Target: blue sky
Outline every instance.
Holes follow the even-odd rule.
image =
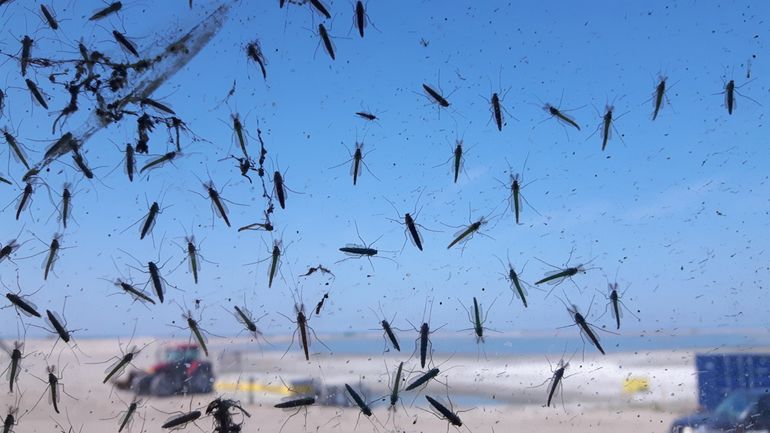
[[[204,142],[183,135],[183,157],[130,183],[120,169],[120,147],[137,139],[133,117],[104,129],[85,144],[86,156],[98,179],[91,182],[60,161],[42,176],[55,198],[65,181],[76,183],[72,226],[63,232],[63,251],[50,280],[42,281],[42,255],[23,259],[45,249],[53,234],[62,231],[45,187],[38,187],[30,210],[14,220],[23,169],[2,147],[0,173],[18,185],[0,185],[2,239],[26,240],[13,262],[0,262],[0,277],[9,290],[16,290],[16,267],[22,289],[41,307],[60,310],[67,295],[67,320],[85,336],[129,334],[137,319],[136,334],[179,334],[169,323],[180,318],[182,308],[172,302],[147,308],[120,294],[108,280],[132,277],[137,284],[148,279],[121,249],[144,261],[160,257],[170,284],[168,298],[192,307],[195,298],[204,300],[203,324],[215,334],[235,335],[239,324],[221,308],[246,302],[270,333],[290,333],[293,325],[277,313],[292,314],[292,291],[300,290],[308,310],[329,290],[327,312],[310,321],[317,331],[341,332],[374,328],[377,305],[402,328],[422,320],[426,297],[435,298],[431,321],[450,330],[468,328],[459,299],[468,306],[474,295],[491,308],[488,325],[500,331],[545,330],[568,324],[570,319],[556,295],[563,290],[584,311],[593,299],[592,320],[609,325],[610,315],[597,319],[606,302],[599,293],[617,273],[628,307],[640,310],[641,322],[626,321],[628,332],[693,327],[766,326],[768,158],[763,110],[768,105],[763,18],[770,12],[764,3],[568,2],[520,5],[501,2],[367,2],[370,24],[362,40],[352,26],[353,3],[341,0],[329,4],[333,19],[324,21],[336,45],[337,60],[328,58],[315,31],[322,18],[307,5],[246,2],[233,4],[227,24],[203,51],[152,95],[172,108]],[[79,40],[117,59],[128,59],[111,38],[112,28],[128,34],[143,54],[153,53],[206,16],[219,3],[195,1],[191,11],[184,2],[137,3],[95,25],[85,19],[105,4],[97,1],[53,5],[62,27],[54,33],[37,16],[39,6],[15,3],[3,10],[2,53],[18,53],[23,34],[34,37],[33,56],[74,59]],[[49,129],[68,95],[47,81],[49,71],[37,67],[28,74],[51,96],[49,112],[33,104],[19,74],[18,60],[4,58],[0,68],[7,99],[1,123],[13,131],[35,161],[54,138]],[[268,152],[267,169],[282,171],[290,189],[286,208],[274,212],[275,233],[237,232],[234,228],[262,220],[261,188],[239,176],[235,161],[221,159],[238,152],[229,119],[237,111],[249,132],[249,153],[257,154],[256,128],[261,128]],[[566,282],[549,297],[531,288],[529,309],[513,301],[498,258],[509,258],[530,284],[551,269],[536,258],[561,266],[573,250],[572,263],[595,268],[574,279],[583,292]],[[521,172],[526,158],[523,194],[536,211],[525,205],[520,226],[505,209],[509,171]],[[418,221],[424,226],[425,252],[408,243],[388,199],[402,212],[413,210],[420,195]],[[191,226],[204,258],[199,285],[193,284],[181,249]],[[363,238],[391,260],[346,260],[338,248],[357,241],[356,223]],[[210,177],[227,200],[233,229],[214,216],[201,183]],[[492,220],[463,248],[446,249],[458,227],[484,215]],[[267,288],[267,262],[245,265],[268,257],[275,237],[285,245],[279,281]],[[355,188],[345,163],[357,140],[364,141],[366,167]],[[616,130],[605,152],[601,152],[600,113],[609,102],[615,105]],[[139,240],[139,221],[155,199],[163,209],[150,239]],[[467,150],[463,173],[454,185],[448,161],[457,138],[462,138]],[[245,55],[245,45],[258,37],[267,59],[267,81]],[[541,108],[546,102],[569,110],[583,130],[566,129]],[[660,75],[668,77],[668,100],[653,123],[651,95]],[[488,99],[493,91],[503,95],[506,124],[500,133],[492,122]],[[731,78],[739,85],[736,112],[728,116],[721,91]],[[150,153],[158,156],[172,149],[161,125],[150,140]],[[439,110],[421,91],[424,83],[446,94],[452,106]],[[297,277],[319,262],[333,270],[335,279]],[[64,130],[77,129],[87,118],[77,113],[66,122]],[[380,120],[369,124],[353,115],[362,110],[374,112]],[[0,322],[13,325],[16,320],[11,309],[0,310]],[[236,91],[226,104],[220,104],[236,81]],[[746,79],[747,61],[752,55],[751,80]]]

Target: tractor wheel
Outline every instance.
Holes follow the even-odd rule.
[[[173,374],[163,373],[158,373],[151,378],[149,389],[151,395],[158,396],[171,396],[178,393],[181,390],[182,384]]]
[[[211,393],[213,390],[213,374],[210,364],[201,364],[195,371],[188,380],[188,386],[190,393]]]

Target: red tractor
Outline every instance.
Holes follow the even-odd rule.
[[[201,393],[210,393],[213,389],[214,378],[212,364],[207,361],[200,359],[200,348],[194,344],[177,344],[163,347],[159,352],[159,362],[147,371],[131,371],[124,380],[114,382],[118,389],[131,390],[138,395],[167,396]]]

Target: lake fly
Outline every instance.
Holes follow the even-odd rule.
[[[604,356],[605,352],[600,343],[598,335],[592,330],[593,326],[586,321],[585,317],[579,311],[577,306],[573,304],[569,306],[565,304],[568,312],[574,321],[574,325],[567,325],[571,326],[577,325],[580,331],[580,335],[582,340],[584,335],[588,338],[594,347]],[[590,313],[590,307],[589,309],[589,315]]]
[[[79,152],[73,150],[72,155],[73,160],[78,170],[82,172],[84,176],[88,179],[94,179],[94,173],[88,165],[86,161],[84,156]]]
[[[172,162],[176,157],[180,156],[180,153],[176,151],[171,151],[157,158],[150,161],[143,166],[139,171],[140,174],[149,169],[159,168],[167,162]]]
[[[27,157],[22,148],[20,144],[12,134],[8,130],[5,126],[2,131],[5,139],[12,151],[12,155],[28,170],[30,170],[30,166],[27,160]]]
[[[285,209],[286,197],[286,189],[284,183],[283,178],[280,172],[276,170],[274,173],[273,181],[274,183],[274,192],[277,198],[282,209]]]
[[[54,266],[59,257],[60,243],[62,236],[61,234],[54,234],[54,235],[50,243],[49,250],[44,262],[44,280],[47,280],[49,273],[53,271]]]
[[[439,414],[440,418],[444,419],[452,425],[456,427],[460,427],[463,425],[462,421],[459,416],[452,409],[448,408],[438,401],[430,396],[426,395],[425,398],[430,404]]]
[[[145,97],[139,99],[139,103],[143,109],[145,105],[152,107],[160,111],[173,116],[176,115],[175,111],[168,106],[155,100],[150,98]]]
[[[294,344],[294,340],[298,332],[299,334],[299,342],[303,351],[306,361],[309,361],[310,332],[312,332],[315,340],[331,351],[317,336],[314,330],[308,324],[309,319],[305,313],[304,304],[295,300],[294,307],[296,320],[290,318],[281,313],[280,314],[295,324],[297,328],[294,330],[290,344],[283,356],[285,356]]]
[[[616,330],[620,330],[620,322],[623,315],[623,308],[638,320],[640,320],[638,316],[623,303],[622,298],[625,291],[621,294],[618,291],[618,282],[614,283],[608,283],[608,291],[609,293],[607,297],[608,301],[605,311],[600,318],[606,314],[606,310],[609,308],[616,323]]]
[[[336,59],[334,46],[325,26],[321,23],[318,27],[319,34],[323,43],[325,49],[332,60]]]
[[[245,158],[249,158],[248,152],[246,147],[247,145],[245,133],[242,123],[237,113],[232,114],[233,129],[240,147]]]
[[[355,149],[350,158],[340,164],[330,167],[331,168],[335,168],[343,165],[351,161],[350,173],[353,181],[353,185],[355,186],[360,175],[363,175],[363,167],[376,179],[381,180],[373,174],[364,160],[365,155],[363,151],[364,141],[358,142],[356,138]]]
[[[754,80],[750,80],[740,86],[736,86],[734,80],[730,80],[725,86],[723,93],[725,94],[725,100],[724,104],[727,109],[729,114],[732,115],[733,111],[737,106],[737,102],[735,96],[737,94],[759,105],[762,105],[755,100],[747,96],[740,93],[737,89],[744,86]]]
[[[211,201],[213,210],[216,215],[224,221],[228,228],[231,226],[228,215],[228,210],[224,201],[220,194],[216,189],[213,182],[211,180],[207,183],[202,184],[207,191],[208,196]]]
[[[666,85],[667,77],[663,76],[659,76],[659,82],[654,91],[652,99],[654,108],[652,120],[655,121],[663,105],[664,97],[667,101],[666,90]]]
[[[160,212],[160,207],[157,202],[153,202],[150,207],[147,213],[141,226],[140,235],[140,240],[143,240],[147,234],[151,233],[154,227],[156,222],[157,216]]]
[[[115,30],[112,31],[113,36],[120,46],[132,54],[136,57],[140,57],[138,52],[135,46],[126,36],[119,32]]]
[[[118,433],[120,433],[126,428],[130,429],[130,427],[133,421],[133,416],[139,406],[140,402],[135,396],[132,401],[124,412],[125,414],[121,417],[119,426]]]
[[[32,200],[32,193],[35,191],[32,185],[32,181],[30,178],[24,186],[24,190],[21,194],[19,200],[19,204],[16,208],[16,221],[18,221],[21,214],[27,207]]]
[[[364,4],[361,0],[357,0],[355,7],[355,22],[361,38],[365,37],[364,36],[364,30],[368,23],[368,16],[366,12]]]
[[[449,101],[437,91],[428,85],[426,84],[421,85],[431,101],[437,104],[441,107],[446,108],[450,106]]]
[[[141,290],[135,286],[131,283],[124,281],[118,278],[113,284],[121,290],[133,298],[134,302],[139,301],[143,303],[148,302],[154,305],[155,301]]]
[[[378,250],[372,247],[382,236],[379,237],[370,244],[366,244],[359,232],[357,227],[357,223],[354,223],[357,235],[362,244],[349,244],[344,247],[339,248],[339,250],[349,256],[336,262],[337,263],[353,258],[367,258],[373,270],[374,268],[370,258],[377,256],[379,252]],[[392,261],[394,261],[386,257],[381,257]]]
[[[371,113],[363,111],[359,111],[354,114],[365,120],[370,121],[374,121],[378,119],[379,118],[375,115]]]
[[[356,391],[348,384],[346,382],[345,387],[348,393],[354,401],[364,415],[370,417],[374,414],[368,404],[364,400],[360,394]]]
[[[259,40],[254,40],[248,44],[246,49],[248,58],[258,64],[262,73],[264,79],[266,80],[266,65],[267,63],[262,50]]]
[[[546,381],[550,382],[549,383],[548,388],[548,394],[546,407],[550,407],[557,390],[562,390],[562,381],[564,377],[566,369],[569,367],[569,362],[565,362],[564,359],[560,359],[555,370],[551,367],[552,373],[552,377]],[[550,360],[549,365],[550,367]]]
[[[323,15],[326,19],[331,19],[331,15],[329,12],[327,7],[319,0],[310,0],[309,2],[312,7],[318,12]]]
[[[72,199],[72,195],[71,191],[72,185],[69,183],[65,183],[63,186],[59,211],[59,219],[62,224],[63,228],[66,229],[71,216]]]
[[[400,346],[392,325],[395,316],[389,321],[384,318],[380,319],[380,325],[384,333],[383,336],[386,342],[385,344],[385,348],[387,351],[387,343],[390,342],[394,349],[400,352]],[[384,315],[380,304],[379,308],[380,314],[377,313],[374,309],[370,308],[373,313],[378,316],[378,319]]]
[[[25,82],[29,91],[34,98],[37,103],[47,110],[49,108],[47,103],[42,93],[38,87],[33,81],[29,79],[25,79]]]
[[[142,350],[151,344],[151,341],[141,348],[137,348],[136,346],[131,347],[128,351],[120,356],[112,357],[116,360],[105,371],[106,376],[103,380],[103,384],[105,384],[112,379],[116,379],[124,372],[126,368]]]
[[[507,267],[498,257],[498,260],[503,267],[505,271],[502,275],[509,283],[514,296],[520,298],[525,308],[528,308],[528,303],[527,298],[528,294],[519,275],[510,261],[510,257],[508,260]]]
[[[402,224],[406,227],[406,231],[405,236],[417,247],[419,251],[423,251],[423,239],[417,228],[418,226],[412,213],[408,212],[404,214],[403,221],[393,220],[392,221]],[[398,215],[400,214],[394,203],[386,198],[385,200],[391,205]],[[419,202],[421,195],[424,190],[422,190],[416,201]],[[413,213],[416,215],[416,209]],[[417,203],[415,203],[416,208]]]
[[[24,343],[15,340],[13,348],[9,354],[10,363],[3,373],[6,373],[6,377],[9,381],[10,393],[14,393],[14,385],[18,385],[19,376],[21,369],[21,361],[23,358]]]
[[[191,334],[190,340],[194,337],[197,343],[203,351],[206,357],[210,355],[206,343],[206,339],[202,329],[199,324],[199,320],[197,320],[192,316],[192,312],[188,309],[186,314],[181,315],[185,320],[187,327],[190,330]]]
[[[459,231],[455,234],[455,238],[448,244],[447,249],[449,249],[456,245],[460,243],[464,243],[471,239],[473,235],[477,233],[481,234],[479,231],[482,225],[486,224],[488,222],[483,216],[480,219],[472,223]]]
[[[89,19],[91,21],[99,20],[117,12],[122,8],[122,4],[120,1],[116,1],[104,8],[99,10],[92,15]]]
[[[581,129],[575,120],[571,117],[567,115],[561,110],[549,104],[545,104],[544,109],[548,113],[562,123],[573,127],[579,130]]]
[[[16,294],[8,292],[5,296],[11,303],[18,313],[20,312],[29,317],[33,317],[42,318],[41,314],[37,311],[37,307],[32,301],[28,300],[26,296],[20,294]]]
[[[190,423],[195,421],[202,416],[202,412],[198,410],[194,410],[180,415],[176,415],[168,419],[161,427],[165,429],[180,429],[186,427]]]
[[[267,315],[266,313],[259,317],[255,319],[252,313],[244,306],[240,307],[236,305],[234,307],[236,320],[242,324],[247,331],[251,334],[254,339],[258,342],[259,338],[264,338],[262,333],[257,326],[256,323],[261,319]]]
[[[25,35],[21,42],[22,46],[21,57],[20,61],[21,71],[22,76],[25,77],[26,75],[27,69],[31,55],[31,48],[34,41],[27,35]]]
[[[58,30],[59,26],[58,22],[54,16],[48,9],[46,6],[41,4],[40,6],[42,14],[43,14],[44,18],[52,30]]]
[[[576,266],[571,266],[560,268],[552,265],[540,259],[536,259],[539,261],[555,269],[555,270],[547,272],[543,278],[535,282],[535,285],[539,285],[545,283],[555,286],[547,293],[546,298],[552,292],[554,288],[562,283],[566,280],[569,279],[580,292],[580,288],[571,278],[579,273],[585,274],[587,270],[582,263]],[[567,263],[571,260],[573,251],[571,250]]]
[[[273,245],[271,253],[269,257],[265,259],[250,264],[258,263],[269,259],[270,263],[268,269],[268,287],[271,289],[274,278],[276,274],[280,269],[281,257],[283,253],[282,248],[282,242],[278,239],[273,240]]]

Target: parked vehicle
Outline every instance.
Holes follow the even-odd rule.
[[[120,389],[131,390],[138,395],[167,396],[186,394],[209,393],[213,390],[214,379],[212,363],[200,359],[200,348],[194,344],[176,344],[166,346],[161,349],[159,362],[146,371],[135,370],[128,373],[124,380],[115,381],[115,386]]]
[[[770,388],[756,388],[732,391],[712,412],[701,412],[674,420],[670,429],[670,433],[720,433],[724,432],[739,433],[753,431],[770,431]]]

